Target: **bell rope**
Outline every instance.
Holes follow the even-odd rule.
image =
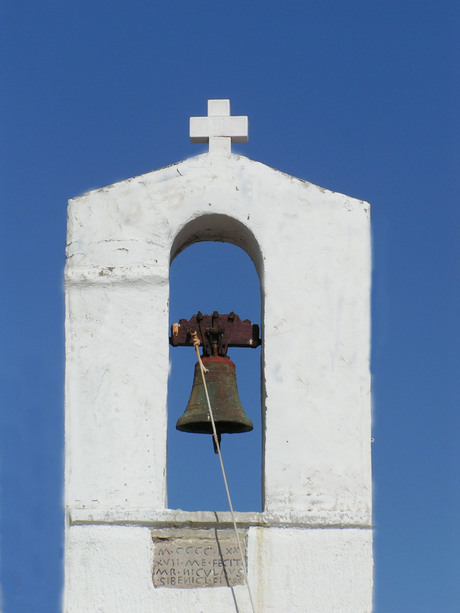
[[[203,364],[199,351],[200,341],[196,332],[197,331],[192,331],[192,341],[196,351],[201,373],[211,421],[213,432],[214,442],[215,448],[219,456],[220,463],[226,491],[234,529],[237,541],[243,569],[245,582],[247,587],[251,606],[253,613],[256,613],[249,584],[248,580],[246,562],[243,552],[239,536],[233,507],[227,480],[222,456],[220,447],[218,434],[216,428],[212,409],[207,388],[205,374],[207,370]]]

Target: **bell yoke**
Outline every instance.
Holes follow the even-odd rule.
[[[170,341],[171,346],[193,346],[192,333],[196,332],[202,347],[202,362],[207,371],[206,382],[218,437],[224,433],[238,433],[252,431],[253,425],[242,407],[237,387],[235,365],[227,355],[228,346],[257,348],[260,344],[259,326],[247,320],[242,321],[235,313],[223,314],[214,311],[211,316],[199,312],[189,320],[183,319],[172,325]],[[196,362],[193,385],[189,401],[184,413],[177,421],[176,428],[181,431],[194,433],[213,434],[212,426],[199,363]]]

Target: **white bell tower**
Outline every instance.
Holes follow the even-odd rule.
[[[88,193],[69,202],[66,282],[66,524],[64,613],[100,612],[167,613],[364,613],[372,610],[373,555],[372,548],[371,411],[369,362],[371,261],[369,204],[323,189],[231,152],[231,141],[246,142],[248,135],[247,117],[231,117],[229,100],[208,101],[208,117],[190,118],[191,141],[209,143],[209,152],[168,167]],[[253,260],[260,278],[263,307],[262,336],[263,512],[235,514],[244,560],[237,549],[230,513],[204,509],[197,513],[166,508],[166,443],[169,330],[168,311],[170,262],[187,246],[201,240],[227,241],[243,248]],[[246,567],[250,592],[244,580],[243,563]]]

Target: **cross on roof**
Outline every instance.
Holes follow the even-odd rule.
[[[192,143],[202,143],[209,142],[209,153],[231,153],[231,142],[248,142],[248,116],[230,116],[230,100],[208,100],[208,117],[190,117],[190,138]]]

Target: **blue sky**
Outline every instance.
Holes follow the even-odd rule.
[[[458,510],[460,506],[459,434],[460,308],[459,266],[460,258],[458,190],[453,177],[459,161],[459,4],[452,1],[285,1],[171,1],[5,0],[0,3],[1,129],[1,299],[0,554],[4,613],[53,613],[60,610],[63,544],[63,412],[64,336],[63,277],[67,200],[86,191],[159,168],[204,151],[206,146],[189,144],[188,116],[205,114],[207,98],[231,98],[233,114],[249,116],[250,143],[233,146],[234,151],[311,182],[371,202],[373,227],[372,366],[374,403],[373,430],[376,613],[450,613],[460,603]],[[216,296],[201,291],[199,307],[180,296],[194,258],[206,258],[207,245],[187,250],[173,263],[172,316],[189,318],[196,310],[225,309],[230,298],[212,308]],[[257,321],[258,301],[255,273],[239,253],[237,278],[249,287],[232,310]],[[258,394],[244,376],[258,360],[257,349],[252,357],[235,355],[242,394],[250,408]],[[238,507],[258,505],[256,469],[249,488],[234,487]],[[191,367],[185,366],[183,398],[189,396]],[[257,448],[257,432],[235,444]],[[211,257],[230,259],[225,246]],[[202,498],[189,505],[213,504]]]

